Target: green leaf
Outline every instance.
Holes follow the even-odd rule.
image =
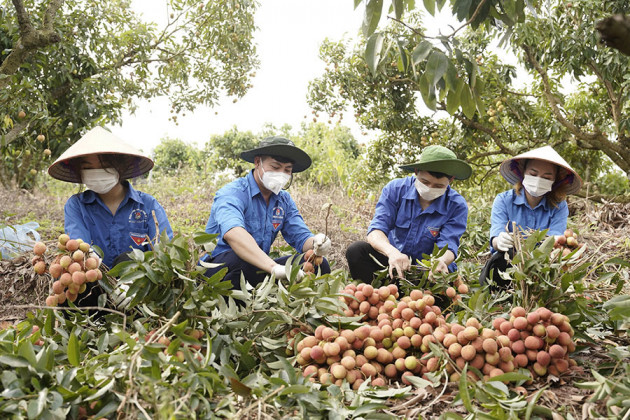
[[[547,389],[547,386],[545,386],[540,389],[533,395],[529,401],[525,414],[525,420],[529,420],[531,417],[533,411],[536,406],[536,403],[542,394],[545,389]]]
[[[193,234],[193,239],[195,244],[198,245],[203,245],[208,243],[212,243],[218,236],[218,234],[211,234],[203,232],[197,232]]]
[[[505,373],[494,377],[489,380],[490,381],[497,381],[501,382],[506,381],[513,382],[522,381],[526,381],[532,379],[530,375],[523,374],[514,372],[508,372],[510,373]]]
[[[108,382],[106,382],[104,386],[101,387],[98,391],[86,398],[85,397],[85,401],[88,401],[95,400],[106,394],[114,385],[115,383],[115,378],[111,378]]]
[[[423,3],[426,10],[433,16],[435,15],[435,0],[423,0]]]
[[[427,63],[426,67],[425,72],[429,78],[429,82],[434,86],[444,75],[448,67],[449,61],[445,54],[438,50],[434,50],[429,57]]]
[[[414,65],[417,65],[426,58],[433,49],[433,45],[429,41],[423,40],[416,46],[412,54],[412,61]]]
[[[36,400],[32,400],[28,403],[27,414],[29,419],[34,419],[39,417],[42,413],[46,404],[46,400],[48,393],[48,389],[44,388],[38,393],[38,397]]]
[[[464,83],[460,78],[455,88],[448,91],[446,101],[446,110],[451,116],[458,110],[460,106],[461,93]]]
[[[375,76],[377,71],[378,64],[380,60],[384,36],[380,33],[373,33],[368,40],[366,47],[365,54],[365,60],[372,75]]]
[[[468,388],[468,380],[467,376],[468,366],[467,363],[462,371],[461,376],[459,382],[459,394],[465,407],[469,413],[473,413],[473,408],[471,403],[471,399]]]
[[[443,414],[442,418],[445,420],[463,420],[464,418],[453,412],[447,412]]]
[[[9,355],[1,355],[0,358],[0,364],[4,364],[14,368],[21,368],[30,366],[30,365],[27,360],[21,357]]]
[[[396,19],[401,19],[404,9],[404,1],[402,0],[392,0],[392,5]]]
[[[383,2],[382,0],[368,0],[362,27],[362,30],[365,37],[370,37],[375,31],[381,18]]]
[[[78,339],[76,335],[74,329],[69,337],[67,349],[67,354],[69,363],[74,366],[79,366],[80,362],[79,344]]]
[[[397,42],[399,50],[398,61],[398,67],[399,71],[406,73],[408,69],[409,63],[407,52],[405,48],[404,43],[400,40],[397,41]]]
[[[475,113],[476,108],[476,104],[473,99],[472,94],[470,88],[467,84],[464,84],[461,92],[460,99],[463,112],[467,118],[472,119]]]
[[[301,394],[310,393],[314,390],[310,387],[305,385],[292,385],[288,387],[282,390],[282,391],[279,395]]]
[[[100,418],[108,416],[108,415],[113,413],[117,410],[119,403],[115,401],[111,401],[113,402],[110,402],[100,409],[98,413],[95,414],[91,417],[96,418]]]
[[[419,388],[423,389],[433,385],[430,381],[424,379],[416,376],[407,376],[406,379],[413,385],[418,388]]]
[[[370,414],[376,413],[378,410],[382,410],[388,407],[384,404],[372,403],[367,403],[361,405],[355,409],[352,413],[354,418],[367,414],[366,418],[372,418]]]
[[[36,356],[32,344],[30,340],[23,340],[18,347],[18,355],[21,356],[29,362],[33,366],[37,364]]]

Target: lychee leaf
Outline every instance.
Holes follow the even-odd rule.
[[[69,337],[67,349],[67,354],[69,363],[74,366],[79,366],[80,362],[80,358],[79,345],[77,337],[74,330],[73,330]]]

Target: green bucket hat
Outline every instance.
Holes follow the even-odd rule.
[[[401,165],[400,168],[407,171],[413,171],[418,170],[438,172],[444,173],[459,180],[464,180],[470,177],[472,173],[472,168],[465,162],[457,158],[454,152],[442,146],[436,145],[432,145],[423,149],[419,162],[406,165]]]
[[[312,163],[311,159],[307,153],[295,146],[293,142],[283,137],[274,136],[263,139],[256,148],[242,152],[240,156],[247,162],[254,163],[254,158],[257,156],[265,155],[282,157],[291,160],[293,163],[293,173],[301,172],[307,169]]]

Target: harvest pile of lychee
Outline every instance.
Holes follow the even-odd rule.
[[[586,244],[579,244],[577,236],[571,229],[566,229],[563,235],[555,236],[554,248],[561,249],[562,251],[562,256],[565,257],[574,250],[581,247]]]
[[[43,242],[37,242],[34,246],[33,251],[35,255],[32,261],[34,271],[41,276],[48,272],[53,279],[51,295],[46,298],[46,306],[56,306],[63,303],[67,300],[73,302],[77,299],[78,295],[86,290],[87,283],[95,282],[102,278],[102,273],[99,268],[100,262],[97,257],[90,256],[90,245],[80,239],[72,239],[66,234],[61,234],[57,245],[58,251],[52,258],[52,263],[47,264],[45,255],[47,248]]]
[[[477,319],[469,318],[464,325],[455,322],[447,323],[439,307],[435,305],[435,297],[427,291],[415,290],[400,299],[396,285],[385,286],[375,289],[369,284],[350,285],[342,292],[358,299],[365,298],[359,305],[359,310],[365,314],[362,325],[353,329],[337,329],[323,325],[318,326],[312,335],[307,335],[298,342],[296,338],[299,331],[290,331],[289,348],[293,349],[304,376],[323,385],[342,384],[346,380],[355,390],[370,377],[372,386],[383,386],[399,381],[409,385],[408,376],[419,376],[445,369],[451,381],[458,381],[462,371],[468,363],[468,374],[473,380],[490,378],[524,368],[531,372],[532,379],[549,374],[559,376],[576,363],[568,355],[576,349],[572,338],[574,333],[567,317],[544,308],[539,308],[529,313],[522,307],[513,308],[508,319],[501,317],[494,318],[491,327],[483,327]],[[356,302],[351,298],[345,297],[346,301]]]

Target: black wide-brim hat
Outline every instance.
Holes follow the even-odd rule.
[[[302,172],[311,166],[312,161],[309,155],[301,149],[295,146],[293,142],[283,137],[274,136],[263,139],[256,148],[242,152],[240,157],[248,162],[253,163],[256,156],[261,156],[265,155],[282,157],[291,160],[293,163],[292,173]]]

